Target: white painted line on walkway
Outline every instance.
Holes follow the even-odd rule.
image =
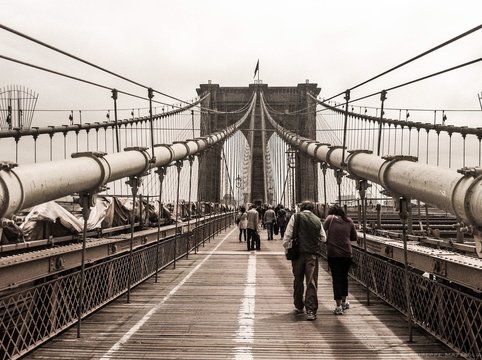
[[[227,234],[213,250],[209,252],[207,256],[184,277],[167,295],[148,312],[131,328],[126,332],[124,336],[109,349],[101,358],[101,360],[109,360],[114,353],[120,349],[122,345],[126,343],[152,316],[165,302],[169,300],[190,277],[202,266],[219,247],[237,228],[237,226]]]
[[[234,349],[234,359],[239,360],[248,360],[253,359],[252,348],[251,344],[253,343],[254,339],[255,302],[256,288],[256,253],[253,253],[249,256],[244,295],[238,317],[238,321],[239,327],[235,336],[235,341],[241,344]]]

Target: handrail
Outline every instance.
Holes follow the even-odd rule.
[[[447,132],[450,136],[454,133],[459,133],[463,136],[470,135],[475,135],[478,139],[482,139],[482,127],[476,128],[470,128],[466,126],[458,126],[438,124],[414,122],[413,121],[397,120],[366,115],[353,112],[348,112],[348,116],[372,122],[386,124],[390,126],[398,126],[402,128],[406,127],[410,129],[413,128],[419,130],[423,129],[427,131],[433,130],[438,133],[441,132]],[[345,114],[345,110],[335,107],[317,99],[312,94],[307,94],[321,105],[328,109],[341,114]]]
[[[41,134],[50,134],[61,133],[65,134],[69,132],[78,132],[82,130],[89,131],[93,129],[97,130],[102,128],[106,129],[109,127],[122,126],[140,122],[150,121],[150,117],[148,116],[143,117],[118,120],[117,125],[115,121],[109,121],[89,123],[57,126],[23,128],[16,128],[9,130],[4,130],[0,131],[0,138],[19,138],[23,136],[37,136]],[[211,94],[208,93],[202,98],[184,107],[175,109],[161,114],[154,114],[152,118],[155,120],[182,112],[196,106]]]
[[[472,227],[476,240],[477,254],[482,258],[482,168],[466,168],[456,171],[426,164],[417,163],[416,158],[408,156],[394,156],[380,157],[367,150],[351,151],[346,159],[343,159],[343,148],[339,146],[332,146],[302,137],[282,127],[274,121],[268,112],[265,104],[263,94],[261,94],[260,100],[262,108],[271,124],[282,139],[306,154],[335,168],[345,170],[356,180],[367,180],[381,185],[393,196],[417,199],[423,202],[433,205],[454,215],[462,222]]]
[[[0,218],[8,217],[25,208],[56,199],[70,194],[84,192],[94,194],[107,183],[127,177],[140,177],[146,174],[150,169],[167,165],[174,161],[185,159],[192,155],[198,155],[234,134],[247,118],[256,103],[256,96],[254,96],[246,113],[234,124],[222,130],[203,137],[154,146],[153,151],[142,147],[128,148],[121,152],[111,154],[95,153],[91,152],[74,154],[72,159],[68,159],[43,163],[19,165],[8,163],[0,163]]]

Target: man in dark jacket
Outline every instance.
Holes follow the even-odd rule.
[[[309,201],[304,201],[300,206],[300,212],[293,215],[290,219],[287,226],[283,241],[283,246],[287,249],[292,247],[292,239],[296,237],[299,243],[299,250],[300,254],[297,259],[292,260],[292,270],[294,277],[294,291],[293,296],[295,309],[294,310],[296,314],[301,314],[306,308],[306,320],[315,320],[318,307],[317,289],[318,285],[319,259],[321,255],[321,243],[326,241],[326,234],[319,218],[313,212],[315,208],[314,204]],[[306,292],[304,292],[304,280],[306,277]],[[295,220],[297,224],[295,229]]]

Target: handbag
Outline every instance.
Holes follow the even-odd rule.
[[[279,227],[277,223],[275,222],[277,221],[273,222],[273,231],[274,235],[278,235],[279,233]]]
[[[289,260],[294,260],[298,258],[299,256],[299,247],[298,232],[298,228],[299,220],[297,215],[295,213],[294,222],[294,227],[292,239],[292,244],[291,248],[287,249],[286,255],[286,259]]]

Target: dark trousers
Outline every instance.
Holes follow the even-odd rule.
[[[348,295],[348,274],[350,267],[352,263],[352,258],[342,257],[328,257],[328,262],[332,275],[332,282],[333,286],[334,300],[340,300]]]
[[[257,251],[258,250],[260,250],[260,239],[259,235],[256,230],[248,228],[247,231],[247,250],[254,250],[256,246]]]
[[[265,224],[266,226],[268,236],[268,240],[273,240],[273,223],[271,222],[269,222]]]
[[[286,225],[278,225],[279,227],[279,232],[282,239],[284,238],[285,228],[286,230]]]
[[[248,240],[247,239],[247,233],[246,229],[238,229],[240,230],[239,233],[239,240],[241,243],[242,239],[242,235],[244,235],[244,241]]]
[[[309,310],[316,314],[318,307],[317,289],[318,287],[319,257],[313,254],[302,253],[298,258],[292,261],[292,270],[294,277],[293,290],[294,290],[293,294],[294,306],[298,309],[302,309],[305,307],[307,311]],[[306,292],[304,288],[304,281],[306,284]]]

